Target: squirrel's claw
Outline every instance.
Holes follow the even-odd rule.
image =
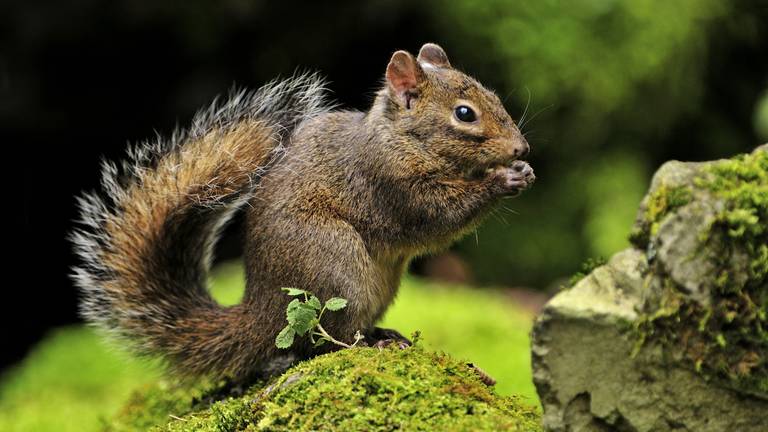
[[[383,339],[377,341],[373,346],[381,350],[389,346],[394,344],[400,349],[406,349],[411,346],[410,341],[397,340],[391,339]]]
[[[375,341],[372,346],[382,349],[392,344],[397,344],[398,348],[403,349],[412,346],[412,342],[407,338],[395,330],[383,328],[375,327],[368,336],[369,336],[370,340]]]
[[[527,162],[519,160],[515,160],[510,167],[499,167],[494,170],[493,175],[498,179],[504,193],[512,195],[516,195],[528,188],[534,183],[536,178],[532,168]]]

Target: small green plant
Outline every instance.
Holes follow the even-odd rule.
[[[296,298],[289,303],[286,310],[287,324],[276,337],[275,343],[278,348],[285,349],[290,347],[293,343],[296,335],[301,336],[308,334],[315,348],[329,342],[347,348],[351,348],[355,346],[363,339],[363,335],[358,330],[354,336],[354,342],[350,344],[337,340],[324,329],[320,322],[325,310],[337,311],[346,307],[348,303],[346,299],[335,297],[328,299],[324,304],[314,295],[308,291],[295,288],[282,288],[288,295],[296,297],[303,296],[304,300]]]

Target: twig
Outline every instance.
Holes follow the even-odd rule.
[[[364,338],[358,330],[355,335],[355,342],[351,345],[333,338],[322,326],[319,322],[316,327],[317,331],[312,334],[320,336],[328,340],[332,343],[342,346],[346,348],[352,348],[356,346],[360,340]]]

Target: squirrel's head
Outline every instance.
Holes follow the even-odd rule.
[[[467,176],[482,175],[487,169],[500,165],[506,165],[528,153],[529,145],[495,93],[487,89],[474,79],[452,67],[444,50],[436,44],[426,43],[416,58],[407,51],[398,51],[394,53],[386,69],[386,86],[379,95],[378,103],[384,104],[384,113],[393,123],[393,133],[403,134],[403,141],[411,142],[415,139],[422,144],[423,150],[440,159],[444,167]]]

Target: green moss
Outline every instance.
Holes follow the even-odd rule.
[[[362,348],[339,351],[301,363],[267,385],[256,385],[240,396],[226,398],[200,410],[201,393],[199,387],[187,392],[180,390],[164,395],[159,386],[136,395],[114,423],[136,425],[145,428],[151,418],[158,430],[175,431],[208,431],[263,430],[276,431],[341,430],[485,430],[541,431],[539,411],[522,403],[518,397],[501,397],[481,382],[476,373],[465,364],[446,355],[427,351],[418,344],[407,350]],[[207,393],[215,393],[215,387]]]
[[[221,393],[223,383],[214,383],[204,380],[193,382],[177,382],[164,379],[151,384],[148,384],[133,392],[127,402],[108,425],[107,430],[116,432],[123,431],[146,430],[155,425],[164,423],[175,417],[179,417],[194,411],[208,408],[213,400]]]
[[[743,247],[750,258],[748,285],[756,285],[765,284],[768,279],[768,150],[764,150],[714,164],[706,175],[697,180],[698,185],[707,189],[723,200],[724,206],[712,227],[713,235],[724,235],[725,252],[731,252],[739,247]],[[739,291],[743,287],[731,287]]]
[[[725,203],[710,229],[710,235],[706,242],[720,248],[715,260],[719,270],[716,288],[712,295],[712,311],[704,332],[708,348],[701,358],[703,366],[717,376],[724,377],[736,387],[768,396],[768,361],[765,355],[768,351],[768,151],[758,151],[714,164],[707,171],[706,175],[697,180],[697,184],[713,193]],[[749,261],[746,279],[737,277],[738,270],[733,268],[731,258],[739,252],[746,253]]]
[[[136,391],[123,408],[103,429],[109,432],[125,432],[141,430],[164,431],[208,431],[215,432],[244,430],[253,419],[252,402],[262,387],[257,383],[246,393],[235,397],[231,395],[232,389],[222,383],[211,383],[206,381],[173,383],[166,380],[160,380],[154,384],[146,386]]]
[[[585,277],[590,274],[593,270],[607,263],[606,259],[602,257],[596,258],[588,258],[581,266],[580,270],[576,273],[569,279],[568,286],[571,287],[575,285]]]
[[[665,217],[676,209],[686,205],[692,200],[692,191],[686,186],[670,186],[663,184],[658,187],[649,195],[642,221],[636,225],[630,235],[629,241],[638,248],[645,249],[651,237],[657,234],[661,222]]]
[[[702,248],[710,250],[717,277],[714,282],[709,305],[705,306],[691,299],[657,266],[654,271],[663,283],[663,293],[660,306],[654,314],[641,320],[639,326],[644,339],[652,338],[679,355],[707,378],[716,380],[742,391],[768,398],[768,361],[765,354],[768,350],[768,151],[758,151],[729,160],[720,161],[707,166],[695,181],[696,188],[714,196],[721,204],[713,222],[702,237]],[[734,264],[748,260],[746,276],[741,265]]]

